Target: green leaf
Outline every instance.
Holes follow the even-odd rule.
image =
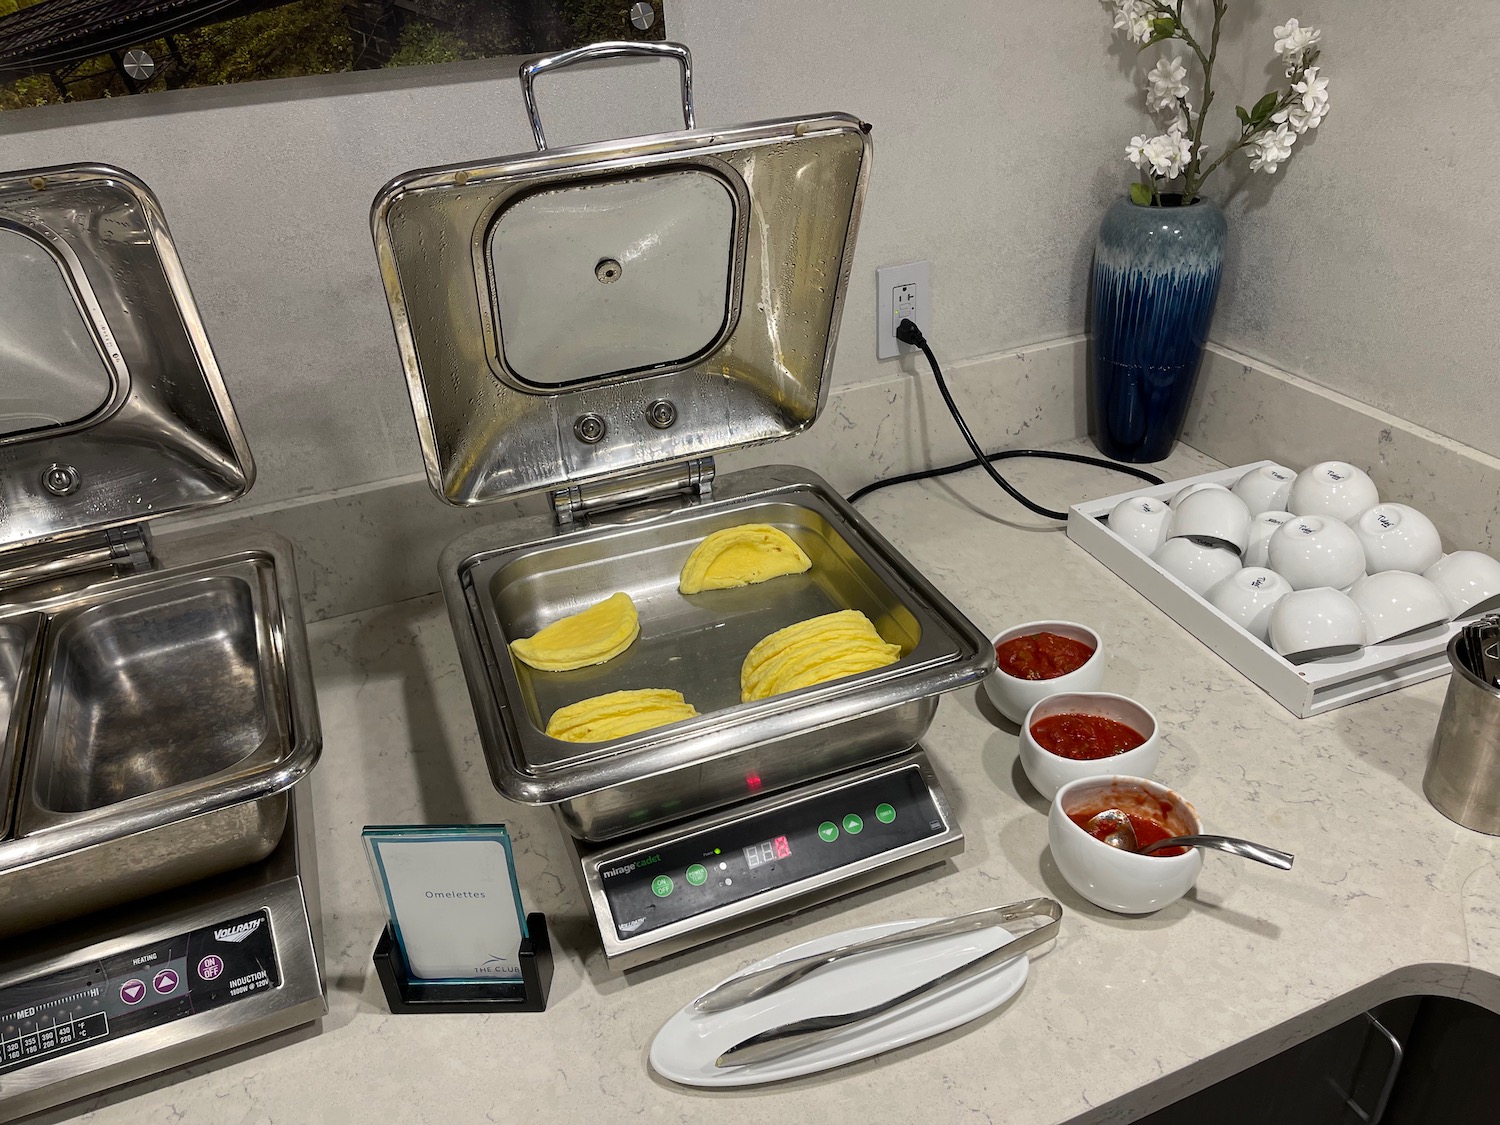
[[[1235,106],[1237,116],[1243,125],[1248,125],[1251,119],[1249,113],[1241,106]]]
[[[1154,20],[1152,24],[1153,30],[1151,36],[1143,46],[1147,46],[1173,38],[1178,25],[1172,17],[1163,17]]]
[[[1255,105],[1251,111],[1251,119],[1257,121],[1264,120],[1274,109],[1278,100],[1278,92],[1272,91],[1263,96]]]
[[[1131,183],[1130,194],[1132,202],[1141,206],[1150,206],[1152,199],[1152,190],[1148,185],[1139,182]]]

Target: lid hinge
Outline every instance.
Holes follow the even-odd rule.
[[[0,593],[45,582],[56,582],[97,571],[107,571],[110,579],[149,571],[156,568],[149,533],[145,525],[132,525],[8,552],[0,558]]]
[[[555,490],[550,494],[557,525],[583,524],[593,514],[645,504],[676,496],[685,496],[698,500],[711,498],[716,464],[711,456],[655,467],[631,474]]]

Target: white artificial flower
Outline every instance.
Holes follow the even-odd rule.
[[[1139,169],[1151,172],[1154,177],[1169,179],[1181,175],[1184,168],[1191,159],[1192,143],[1183,133],[1170,132],[1151,138],[1140,135],[1133,137],[1126,151],[1126,158]]]
[[[1293,85],[1292,90],[1301,95],[1302,107],[1310,113],[1321,107],[1326,107],[1328,100],[1328,79],[1319,76],[1319,68],[1313,67],[1304,71],[1303,80]]]
[[[1144,43],[1151,38],[1154,9],[1148,0],[1114,0],[1115,8],[1114,29],[1123,30],[1131,41],[1137,43]]]
[[[1328,79],[1319,76],[1317,67],[1313,67],[1304,72],[1303,80],[1292,85],[1291,91],[1301,97],[1271,117],[1275,123],[1287,123],[1298,136],[1318,126],[1328,110]]]
[[[1171,59],[1162,58],[1146,77],[1150,84],[1147,94],[1147,106],[1153,110],[1164,110],[1172,107],[1189,93],[1185,80],[1187,72],[1179,56]]]
[[[1317,45],[1321,36],[1320,30],[1300,27],[1297,18],[1290,18],[1286,24],[1274,28],[1275,42],[1275,51],[1291,66],[1299,65],[1303,60],[1308,50]]]
[[[1168,124],[1168,133],[1188,134],[1191,130],[1191,125],[1189,115],[1192,109],[1191,103],[1185,102],[1174,106],[1175,111],[1172,119]]]
[[[1186,130],[1176,128],[1174,122],[1174,126],[1167,134],[1169,154],[1171,161],[1171,170],[1167,175],[1172,176],[1180,175],[1192,159],[1193,142],[1186,134]]]
[[[1280,164],[1288,160],[1297,135],[1288,124],[1282,123],[1274,130],[1267,130],[1257,134],[1250,147],[1252,157],[1250,166],[1253,171],[1263,171],[1273,175]]]

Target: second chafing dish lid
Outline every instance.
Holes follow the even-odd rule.
[[[120,168],[74,165],[0,174],[0,423],[0,550],[29,546],[233,500],[249,489],[254,475],[252,459],[215,361],[159,204],[145,185]]]
[[[709,130],[693,129],[689,55],[679,44],[600,44],[522,67],[522,78],[539,152],[407,173],[382,188],[372,208],[373,233],[432,488],[449,504],[470,505],[543,488],[560,487],[790,436],[810,426],[822,409],[868,166],[868,127],[852,116],[833,114]],[[665,55],[682,63],[685,132],[547,150],[529,86],[535,73],[581,59],[627,53]]]

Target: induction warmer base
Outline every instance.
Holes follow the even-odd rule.
[[[595,848],[569,837],[610,968],[628,969],[944,861],[964,851],[964,835],[926,754],[917,746],[895,757],[631,839]]]
[[[295,786],[286,830],[274,851],[262,862],[158,896],[8,940],[0,969],[0,1121],[9,1121],[313,1023],[327,1012],[320,960],[321,924],[308,782]]]

